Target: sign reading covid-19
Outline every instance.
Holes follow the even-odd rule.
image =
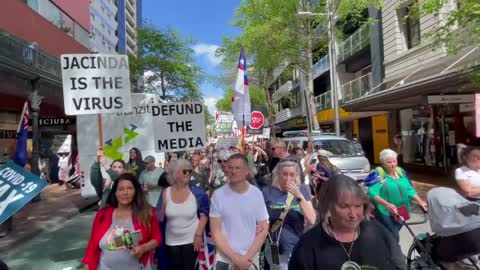
[[[61,56],[61,62],[65,113],[68,115],[75,115],[124,112],[131,111],[131,99],[128,58],[126,55],[83,54],[67,54]]]
[[[37,176],[25,170],[21,167],[12,162],[8,162],[0,165],[0,224],[1,224],[25,205],[31,200],[47,186],[47,182],[44,181]]]
[[[156,152],[182,151],[199,149],[203,149],[207,147],[206,135],[205,119],[204,112],[205,108],[200,102],[187,102],[185,103],[170,103],[160,104],[152,107],[153,124],[158,131],[154,133]]]

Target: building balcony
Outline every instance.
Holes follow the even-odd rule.
[[[8,34],[0,32],[0,68],[6,68],[26,75],[32,77],[40,77],[49,81],[57,85],[61,85],[61,68],[60,59],[47,53],[39,48],[35,48],[28,43]]]
[[[329,65],[330,63],[328,54],[318,61],[313,65],[313,79],[315,79],[329,70]]]
[[[272,94],[272,100],[273,102],[277,102],[279,100],[283,97],[289,94],[293,89],[293,83],[290,79]]]
[[[369,25],[367,24],[362,27],[355,32],[350,36],[342,43],[338,45],[338,53],[337,58],[338,62],[342,62],[346,60],[350,57],[354,55],[361,50],[366,47],[370,44],[369,33]]]
[[[343,98],[342,98],[341,102],[342,104],[359,98],[365,95],[373,87],[372,84],[372,73],[367,74],[346,83],[341,86],[341,93]]]
[[[302,115],[302,108],[300,107],[296,108],[289,109],[291,108],[284,109],[277,112],[275,119],[275,124],[289,120],[289,119],[297,117]]]
[[[331,91],[329,90],[325,92],[315,97],[314,96],[314,100],[315,108],[317,112],[331,108],[332,108],[331,95]]]

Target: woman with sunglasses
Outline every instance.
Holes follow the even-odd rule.
[[[169,263],[170,269],[181,270],[190,270],[194,268],[198,253],[203,245],[204,231],[208,220],[209,208],[209,200],[206,193],[190,181],[192,170],[192,165],[187,159],[179,159],[171,162],[168,167],[167,172],[167,178],[171,186],[165,189],[162,196],[162,202],[161,221],[165,223],[165,237],[166,253]]]

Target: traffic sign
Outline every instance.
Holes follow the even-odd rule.
[[[251,117],[250,128],[253,129],[259,129],[263,127],[265,118],[264,117],[261,111],[252,111],[251,113]]]

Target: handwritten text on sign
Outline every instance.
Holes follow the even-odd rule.
[[[38,194],[41,190],[47,186],[47,183],[35,175],[26,171],[21,167],[12,162],[8,162],[0,166],[0,224],[2,223],[20,209]]]
[[[176,151],[182,151],[206,148],[206,132],[205,125],[204,108],[202,104],[197,102],[190,102],[188,103],[169,103],[157,105],[152,107],[153,122],[155,129],[154,133],[156,152]]]
[[[68,54],[61,57],[62,67],[62,76],[64,95],[64,101],[65,113],[69,115],[92,114],[103,113],[126,112],[131,110],[131,99],[129,73],[128,59],[126,55],[78,54]]]

